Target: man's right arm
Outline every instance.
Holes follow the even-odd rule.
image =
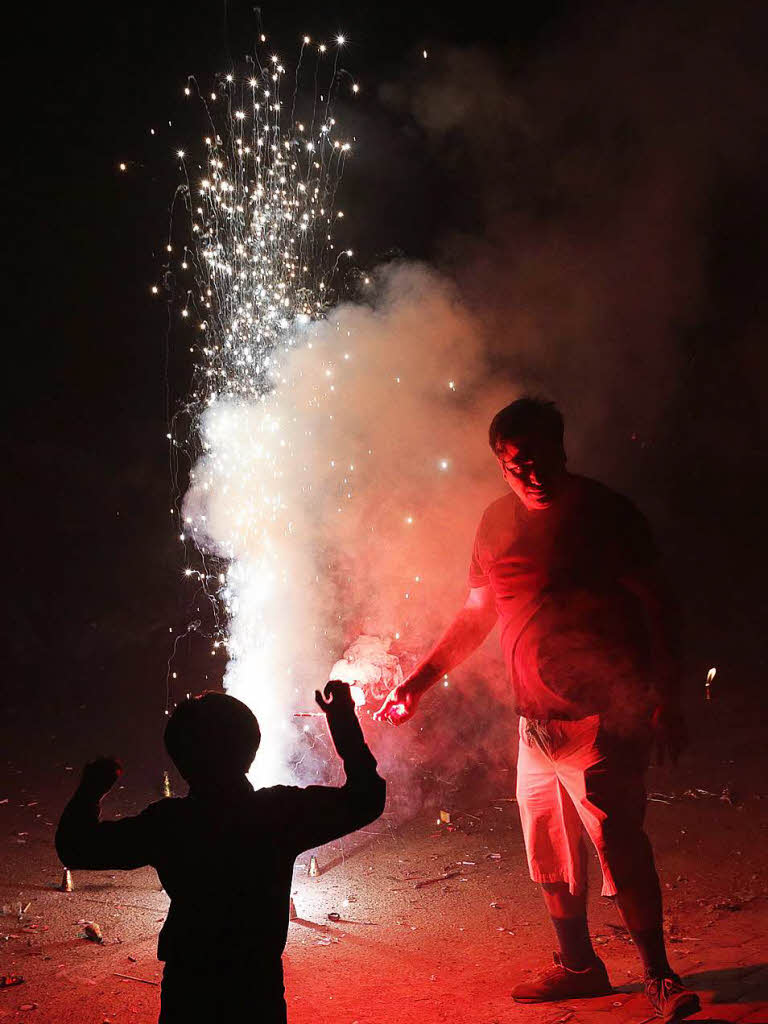
[[[412,716],[423,694],[441,678],[460,664],[484,642],[498,619],[494,595],[490,584],[470,589],[465,603],[435,646],[404,682],[390,693],[375,718],[401,724]]]

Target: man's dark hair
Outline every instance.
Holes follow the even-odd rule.
[[[188,780],[221,777],[248,770],[259,747],[261,736],[257,719],[251,710],[242,702],[227,694],[209,691],[198,696],[186,699],[175,708],[165,729],[164,742],[169,755],[184,778]]]
[[[522,439],[539,441],[561,447],[563,446],[564,428],[563,417],[553,401],[525,395],[499,411],[494,417],[489,428],[489,443],[493,451],[497,452],[500,445],[507,441]]]

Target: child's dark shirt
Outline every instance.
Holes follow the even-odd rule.
[[[131,869],[152,864],[172,902],[158,941],[158,959],[186,966],[279,963],[287,936],[293,863],[299,853],[357,830],[376,819],[383,812],[386,786],[376,771],[376,761],[360,735],[343,756],[347,782],[343,787],[310,786],[306,788],[276,786],[255,791],[245,777],[229,789],[191,790],[186,798],[160,800],[132,818],[99,822],[99,800],[80,788],[66,807],[57,829],[56,848],[62,862],[72,869]]]

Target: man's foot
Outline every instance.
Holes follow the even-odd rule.
[[[652,1007],[665,1024],[683,1019],[698,1012],[701,1008],[699,997],[696,993],[685,988],[680,978],[672,973],[664,977],[645,977],[645,992]]]
[[[566,999],[595,997],[610,994],[612,990],[604,964],[598,957],[593,964],[584,970],[573,970],[564,966],[560,953],[554,953],[554,966],[531,981],[520,983],[512,991],[512,998],[518,1002],[548,1002]]]

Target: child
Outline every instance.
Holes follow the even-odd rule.
[[[210,692],[183,702],[173,711],[164,734],[167,751],[190,787],[186,798],[160,800],[132,818],[99,822],[99,803],[122,772],[118,761],[104,758],[86,765],[79,788],[63,812],[56,835],[56,850],[65,866],[81,869],[130,869],[152,864],[172,902],[158,940],[158,958],[165,962],[159,1024],[248,1020],[265,1024],[284,1024],[286,1017],[281,957],[287,936],[293,863],[298,853],[338,838],[374,821],[383,811],[386,785],[376,772],[376,761],[366,745],[347,685],[333,680],[314,697],[325,714],[334,744],[345,765],[345,786],[271,787],[254,791],[246,776],[261,741],[257,720],[245,704],[226,694]]]

